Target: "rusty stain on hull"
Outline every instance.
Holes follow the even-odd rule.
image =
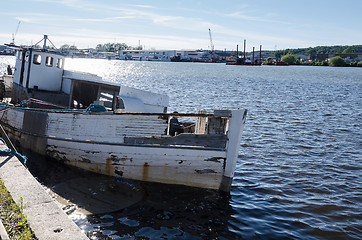
[[[105,171],[107,175],[111,176],[112,174],[113,171],[114,173],[114,166],[112,164],[112,160],[111,158],[107,158],[106,160]]]
[[[148,162],[145,162],[143,166],[142,179],[143,181],[147,181],[149,173],[149,166]]]

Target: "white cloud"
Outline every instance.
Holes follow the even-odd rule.
[[[261,22],[272,23],[285,24],[290,25],[291,23],[287,21],[283,21],[275,19],[275,16],[278,16],[274,13],[268,13],[264,15],[268,17],[268,18],[259,17],[259,16],[248,15],[244,13],[239,11],[240,12],[234,12],[229,14],[225,14],[223,15],[229,17],[233,18],[246,20],[251,21],[256,21]]]
[[[87,10],[96,10],[97,8],[95,7],[96,5],[88,3],[87,1],[79,0],[30,0],[33,2],[41,2],[46,3],[59,4],[72,8]]]
[[[116,19],[112,18],[105,18],[101,19],[93,18],[75,18],[72,20],[82,22],[113,22],[117,21]]]
[[[144,8],[155,8],[153,6],[147,5],[134,5],[135,7]]]

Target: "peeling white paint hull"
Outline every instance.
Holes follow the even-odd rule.
[[[95,172],[112,176],[121,177],[138,180],[171,184],[180,184],[204,188],[218,189],[222,180],[224,161],[226,157],[225,151],[219,151],[211,150],[207,151],[199,149],[185,149],[165,147],[148,147],[117,145],[106,145],[87,143],[77,143],[66,141],[48,139],[47,155],[59,160],[66,159],[65,163]]]
[[[8,108],[0,112],[1,121],[11,137],[19,142],[22,146],[40,154],[86,170],[112,176],[137,180],[170,184],[179,184],[196,187],[228,191],[234,174],[237,156],[240,145],[241,133],[245,122],[246,110],[233,111],[229,121],[227,134],[182,134],[174,138],[164,135],[168,125],[167,119],[156,114],[108,114],[92,115],[76,112],[61,112]],[[222,117],[211,116],[216,120]],[[224,139],[224,145],[218,143]]]

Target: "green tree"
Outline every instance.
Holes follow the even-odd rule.
[[[288,52],[288,50],[277,50],[279,51],[275,51],[275,57],[278,61],[284,54],[285,56]]]
[[[281,59],[281,61],[288,63],[290,65],[296,64],[295,63],[296,59],[294,54],[286,54],[288,55],[284,55]]]
[[[137,46],[139,47],[134,47],[133,50],[142,50],[144,48],[141,46]]]
[[[96,49],[98,51],[104,51],[104,48],[102,44],[97,44]]]
[[[70,46],[67,44],[65,44],[61,46],[60,49],[63,50],[69,50]]]
[[[360,61],[357,63],[357,67],[362,67],[362,61]]]
[[[317,52],[316,48],[312,48],[314,49],[309,49],[308,52],[309,56],[310,54],[310,59],[315,60],[317,56]]]
[[[350,47],[346,48],[345,51],[344,49],[342,53],[354,53],[355,51]]]
[[[272,57],[268,57],[266,61],[267,64],[272,64],[273,60],[273,58]]]
[[[329,65],[332,66],[337,67],[341,67],[346,66],[346,62],[342,57],[338,56],[335,57],[334,56],[331,60],[330,58]]]
[[[323,66],[328,66],[329,65],[327,61],[322,61],[320,65]]]
[[[106,43],[104,44],[99,44],[96,46],[96,50],[100,52],[115,52],[121,50],[128,50],[135,49],[131,47],[124,43]]]

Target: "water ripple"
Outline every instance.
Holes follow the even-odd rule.
[[[159,186],[146,189],[148,194],[141,203],[118,212],[110,213],[112,219],[93,216],[91,220],[100,239],[103,231],[105,237],[117,239],[311,239],[362,239],[362,131],[361,127],[362,105],[362,68],[302,67],[304,66],[270,67],[228,66],[221,64],[165,63],[67,59],[66,68],[95,73],[113,82],[170,95],[170,104],[169,111],[192,112],[199,110],[205,110],[247,107],[249,112],[243,135],[235,176],[230,195],[225,197],[209,191]]]

